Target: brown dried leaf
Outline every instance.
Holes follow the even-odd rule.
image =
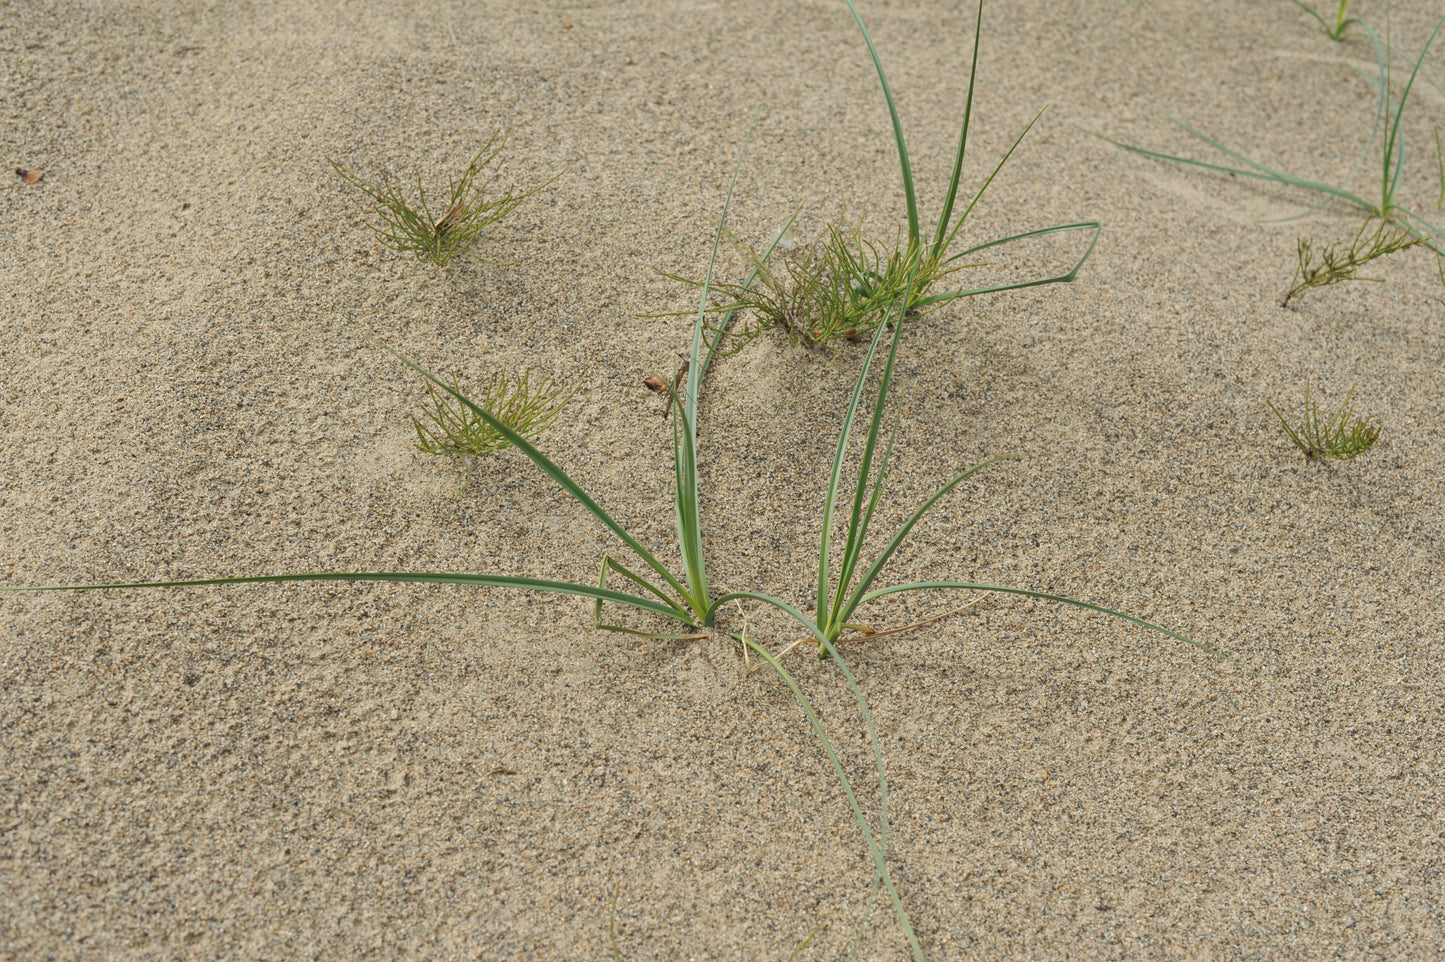
[[[659,393],[667,390],[665,383],[658,378],[650,375],[643,379],[644,385],[650,390],[655,393]]]
[[[44,177],[44,171],[36,170],[30,170],[20,167],[16,167],[15,170],[16,175],[22,178],[23,182],[28,185],[32,185],[39,182]]]
[[[444,216],[441,220],[436,223],[434,232],[435,236],[439,238],[452,228],[465,212],[463,202],[459,200]]]

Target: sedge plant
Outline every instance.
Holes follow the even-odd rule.
[[[926,235],[921,221],[913,167],[896,102],[877,47],[853,0],[844,0],[869,52],[889,113],[900,169],[907,225],[889,244],[863,238],[860,225],[831,224],[818,241],[779,253],[776,237],[761,253],[733,235],[727,235],[749,265],[749,275],[741,284],[712,280],[707,286],[718,295],[712,309],[726,318],[743,317],[739,326],[720,325],[707,333],[717,336],[721,354],[734,353],[766,331],[781,330],[791,342],[820,346],[866,337],[896,312],[907,291],[910,310],[921,312],[964,297],[1073,281],[1096,244],[1101,224],[1094,220],[1027,231],[956,250],[958,236],[979,201],[1044,111],[1040,110],[1024,128],[955,219],[973,108],[984,3],[979,0],[967,94],[950,179],[936,223]],[[944,292],[936,289],[944,279],[967,268],[981,266],[984,252],[1012,243],[1075,231],[1091,233],[1082,254],[1064,274]],[[667,277],[699,287],[703,282],[664,272]],[[798,216],[796,211],[777,236],[790,228]]]
[[[1354,391],[1352,387],[1335,413],[1321,421],[1317,399],[1311,399],[1308,380],[1305,385],[1303,419],[1298,425],[1292,425],[1272,402],[1266,402],[1295,446],[1309,461],[1325,458],[1344,461],[1351,460],[1369,449],[1379,439],[1381,428],[1362,418],[1355,418],[1351,402]]]
[[[460,394],[460,386],[454,373],[450,395],[427,383],[428,402],[422,413],[429,424],[414,416],[412,420],[417,436],[417,447],[427,454],[459,456],[465,464],[466,474],[463,491],[470,485],[472,469],[476,460],[511,446],[511,442],[453,397]],[[575,391],[546,379],[534,384],[527,373],[493,373],[476,402],[518,434],[529,439],[535,438],[552,424]]]
[[[1343,201],[1365,213],[1367,221],[1376,220],[1406,233],[1440,257],[1445,257],[1445,229],[1401,203],[1400,192],[1406,155],[1403,116],[1416,82],[1421,78],[1425,58],[1445,24],[1445,16],[1438,20],[1418,56],[1414,58],[1407,81],[1397,99],[1392,92],[1392,68],[1397,48],[1382,40],[1367,21],[1346,17],[1347,3],[1341,3],[1334,28],[1311,9],[1299,3],[1324,24],[1332,39],[1340,40],[1346,26],[1357,23],[1366,34],[1374,50],[1377,77],[1371,80],[1377,90],[1375,115],[1363,153],[1343,182],[1338,185],[1296,175],[1264,165],[1229,147],[1217,139],[1174,117],[1170,120],[1194,138],[1227,157],[1236,164],[1210,162],[1140,147],[1102,136],[1108,143],[1142,156],[1201,169],[1264,181],[1317,194],[1324,202]],[[1350,183],[1364,166],[1377,139],[1380,144],[1378,192],[1367,195],[1351,189]],[[1445,196],[1445,168],[1441,168],[1442,196]]]
[[[372,200],[377,221],[371,227],[383,246],[444,268],[456,256],[476,256],[473,249],[483,231],[500,221],[530,197],[556,180],[555,176],[537,187],[523,191],[508,188],[499,196],[490,196],[475,180],[505,146],[500,130],[475,155],[459,179],[450,184],[446,205],[434,214],[419,176],[417,183],[417,202],[415,207],[396,185],[383,181],[369,182],[332,159],[331,164],[341,177]]]

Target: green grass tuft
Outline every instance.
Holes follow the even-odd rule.
[[[525,191],[507,190],[497,197],[488,197],[485,188],[476,184],[477,177],[502,149],[505,141],[498,131],[473,158],[460,178],[450,185],[447,203],[438,216],[432,211],[419,177],[417,184],[417,202],[416,207],[391,183],[366,181],[333,159],[330,163],[342,178],[368,196],[375,204],[374,212],[380,221],[371,226],[382,245],[395,251],[411,254],[438,267],[446,267],[454,257],[471,255],[481,233],[516,209],[525,200],[556,180],[555,176],[538,187]]]
[[[1292,425],[1272,402],[1266,402],[1280,422],[1289,438],[1308,461],[1323,458],[1346,461],[1351,460],[1369,449],[1379,438],[1381,429],[1362,418],[1357,418],[1350,424],[1353,413],[1351,402],[1354,391],[1352,387],[1333,416],[1322,422],[1320,418],[1317,400],[1311,398],[1308,380],[1305,386],[1303,420],[1297,425]]]
[[[820,240],[794,251],[779,251],[776,238],[762,254],[729,233],[728,238],[750,264],[750,273],[741,284],[711,280],[707,286],[721,295],[710,308],[728,319],[708,328],[721,355],[734,353],[768,330],[781,330],[793,344],[820,346],[866,337],[896,312],[908,289],[911,312],[974,295],[1072,281],[1093,250],[1101,226],[1095,221],[1067,224],[1011,235],[958,251],[953,248],[970,214],[1044,110],[1035,115],[996,164],[956,219],[953,215],[959,193],[970,128],[982,27],[983,1],[978,6],[969,82],[951,176],[937,221],[927,238],[922,232],[911,161],[895,99],[879,53],[853,0],[844,0],[870,53],[890,117],[898,156],[907,217],[907,234],[900,231],[890,244],[863,238],[860,225],[832,224]],[[936,292],[939,282],[954,273],[985,262],[969,262],[978,252],[1027,239],[1071,231],[1090,231],[1091,237],[1080,258],[1065,273],[978,288]],[[703,282],[664,272],[665,276],[699,287]],[[736,332],[728,325],[738,315],[746,315]],[[778,237],[796,220],[796,211]]]
[[[457,379],[453,374],[450,394],[427,383],[428,402],[423,414],[430,424],[425,426],[419,418],[413,417],[419,449],[431,455],[454,455],[463,458],[467,473],[463,491],[471,484],[471,473],[475,460],[512,446],[512,442],[455,398],[461,394]],[[490,378],[476,402],[518,435],[528,439],[536,437],[552,424],[576,391],[545,379],[534,385],[526,373],[512,375],[497,373]]]

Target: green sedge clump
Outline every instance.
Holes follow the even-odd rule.
[[[1303,419],[1296,425],[1292,425],[1272,402],[1267,402],[1291,441],[1307,460],[1325,458],[1344,461],[1351,460],[1371,448],[1379,438],[1382,429],[1363,418],[1355,418],[1351,402],[1354,391],[1352,387],[1334,414],[1321,421],[1317,399],[1311,399],[1308,380],[1305,385]]]
[[[926,237],[922,230],[911,161],[899,113],[879,53],[853,1],[845,0],[866,44],[888,107],[898,156],[908,227],[887,244],[863,238],[860,225],[832,224],[819,241],[793,250],[780,249],[780,242],[797,219],[797,211],[762,252],[731,235],[726,235],[750,266],[746,280],[738,284],[714,280],[708,287],[718,295],[711,307],[714,312],[743,316],[737,327],[709,327],[709,332],[720,336],[723,353],[734,353],[766,331],[781,330],[791,343],[824,346],[867,337],[897,311],[909,289],[909,311],[920,313],[963,297],[1073,281],[1095,245],[1101,225],[1094,220],[1027,231],[956,250],[960,232],[979,201],[1043,112],[1036,114],[989,173],[957,219],[953,216],[960,189],[973,105],[983,5],[979,4],[970,80],[950,179],[936,224]],[[1058,275],[950,291],[937,291],[940,281],[966,268],[981,266],[978,256],[986,250],[1021,241],[1073,231],[1085,231],[1091,234],[1087,247],[1070,269]],[[703,282],[663,271],[663,275],[698,287]]]
[[[417,201],[415,207],[394,184],[364,180],[333,159],[330,163],[341,177],[372,200],[377,221],[371,227],[383,247],[410,254],[437,267],[446,267],[455,257],[474,254],[473,249],[481,234],[509,214],[528,198],[555,181],[556,177],[531,190],[519,191],[509,188],[493,198],[476,182],[479,175],[503,148],[504,140],[498,131],[473,158],[460,178],[450,185],[446,205],[434,213],[419,177],[417,183]]]
[[[459,381],[454,373],[450,393],[441,391],[433,384],[427,383],[428,402],[422,413],[426,421],[413,416],[418,449],[431,455],[461,457],[466,467],[466,478],[462,491],[470,486],[472,469],[476,460],[511,446],[512,442],[469,408],[455,399],[460,393]],[[491,377],[476,397],[476,403],[517,434],[528,439],[534,438],[552,425],[575,391],[546,379],[534,384],[527,373],[511,375],[501,371]]]

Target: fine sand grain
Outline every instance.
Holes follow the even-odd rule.
[[[1445,494],[1445,324],[1430,256],[1415,250],[1366,272],[1387,280],[1306,294],[1300,311],[1281,310],[1298,234],[1348,240],[1359,218],[1338,206],[1283,224],[1309,197],[1131,156],[1080,130],[1197,154],[1163,114],[1176,114],[1286,170],[1338,180],[1358,155],[1373,107],[1363,40],[1339,46],[1284,0],[1081,4],[998,0],[987,9],[967,185],[977,182],[1039,106],[1053,105],[976,212],[968,239],[1097,217],[1105,229],[1077,283],[974,299],[921,320],[904,339],[900,460],[878,528],[891,528],[935,485],[989,453],[1023,450],[943,501],[883,579],[971,578],[1069,594],[1159,621],[1274,677],[1273,686],[1187,646],[1078,611],[1002,597],[914,633],[845,648],[875,711],[893,790],[891,865],[930,959],[1425,958],[1445,945],[1445,605]],[[695,295],[654,270],[701,274],[737,151],[756,116],[731,226],[758,243],[800,202],[805,238],[846,212],[887,237],[903,221],[896,160],[882,98],[854,25],[834,0],[588,2],[0,1],[0,497],[0,585],[24,585],[330,570],[452,570],[591,580],[615,540],[512,450],[481,464],[465,496],[460,465],[418,453],[409,418],[425,395],[416,377],[366,340],[370,329],[427,365],[475,381],[500,368],[527,368],[580,389],[542,446],[671,562],[671,428],[640,378],[672,372],[691,322],[639,316],[689,307]],[[721,639],[680,645],[595,632],[583,600],[440,586],[329,585],[0,596],[0,959],[608,959],[611,904],[623,959],[782,959],[822,921],[805,959],[845,959],[871,883],[866,849],[817,743],[785,688]],[[808,603],[824,475],[860,349],[831,358],[766,339],[716,366],[703,402],[704,504],[713,581]],[[363,199],[327,163],[440,189],[498,127],[509,132],[499,177],[524,186],[563,175],[481,240],[486,262],[435,270],[376,246]],[[925,219],[936,215],[966,90],[971,4],[866,0],[913,148]],[[1377,448],[1350,464],[1304,462],[1265,405],[1297,407],[1305,379],[1385,426]],[[872,805],[867,744],[836,669],[791,655]],[[1445,123],[1445,96],[1422,85],[1406,119],[1410,194],[1433,209],[1431,126]],[[860,958],[905,957],[890,909],[878,904]],[[880,628],[929,615],[963,599],[923,596],[870,614]],[[1391,34],[1419,42],[1432,24],[1425,4],[1394,4]],[[797,635],[752,609],[725,619],[780,644]],[[45,169],[31,187],[7,170]]]

